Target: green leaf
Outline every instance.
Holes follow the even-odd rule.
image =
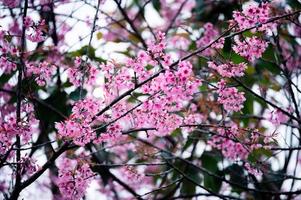
[[[214,192],[218,193],[220,190],[222,184],[222,180],[217,178],[216,177],[205,174],[204,175],[204,185],[205,187],[210,189]],[[223,173],[220,171],[216,172],[218,173],[214,173],[218,176],[222,177]]]
[[[221,176],[222,174],[222,173],[218,168],[219,157],[214,154],[215,153],[205,151],[202,155],[201,157],[202,167],[209,171],[218,176]],[[214,192],[219,192],[219,191],[221,187],[222,181],[216,177],[212,176],[208,174],[205,173],[203,174],[204,178],[204,185],[205,187],[210,189]]]
[[[230,177],[230,181],[234,183],[238,184],[244,187],[247,187],[248,182],[247,178],[244,174],[244,169],[243,167],[238,165],[239,164],[232,164],[231,166],[227,167],[224,171],[227,175],[228,173]],[[243,189],[234,185],[232,185],[232,191],[235,192],[240,193],[244,190]]]
[[[145,67],[147,71],[148,69],[148,71],[154,68],[154,66],[152,65],[146,65]]]
[[[258,148],[260,149],[256,149],[251,152],[248,157],[248,160],[253,163],[257,162],[262,156],[266,157],[267,158],[271,157],[273,155],[271,150],[263,148]]]
[[[98,40],[102,39],[103,35],[102,32],[98,32],[96,35],[97,39]]]
[[[76,101],[80,100],[80,99],[85,97],[87,93],[87,90],[83,89],[82,90],[82,95],[80,98],[80,88],[77,88],[75,91],[71,92],[69,96],[72,100]]]
[[[196,49],[197,47],[196,42],[191,42],[191,43],[188,48],[189,51],[192,51]]]
[[[281,190],[281,185],[282,187],[283,180],[285,180],[283,176],[283,172],[281,171],[275,171],[274,173],[270,173],[264,174],[263,179],[257,188],[258,189],[262,190],[275,191],[277,192]]]
[[[204,92],[208,90],[208,89],[207,85],[203,84],[199,86],[199,90],[200,92]]]
[[[190,195],[195,194],[196,190],[196,185],[190,181],[186,179],[185,178],[182,182],[182,184],[180,192],[183,195]]]
[[[263,54],[262,53],[262,58],[265,60],[273,61],[273,62],[277,61],[275,59],[275,50],[273,45],[269,44],[269,45]]]
[[[297,0],[287,0],[287,3],[294,8],[299,9],[301,8],[301,3]]]
[[[259,37],[259,38],[264,36],[264,34],[260,32],[254,32],[254,33],[249,30],[249,31],[244,32],[241,34],[245,37],[253,37],[254,36]]]
[[[4,38],[9,44],[12,40],[13,36],[9,35],[4,35]]]
[[[188,195],[195,194],[196,190],[196,183],[200,184],[201,184],[202,180],[200,176],[199,170],[192,166],[187,166],[186,164],[186,171],[184,172],[186,176],[193,180],[195,183],[193,183],[189,180],[185,179],[183,181],[180,192],[184,195]]]
[[[183,147],[183,151],[184,151],[190,146],[191,146],[194,140],[190,138],[188,138],[187,141]]]
[[[62,92],[57,90],[55,90],[48,98],[44,100],[44,103],[47,104],[63,114],[63,115],[68,116],[70,112],[71,108],[70,106],[67,106],[67,96],[66,92]],[[48,125],[50,129],[54,129],[54,122],[58,122],[64,120],[64,118],[58,114],[58,113],[47,107],[43,105],[37,103],[38,107],[37,112],[38,119],[39,119],[44,122],[45,127],[46,126]]]
[[[2,74],[0,77],[0,86],[2,86],[10,80],[10,78],[14,75],[12,74]]]
[[[67,88],[73,86],[73,85],[70,81],[66,81],[66,82],[62,84],[63,89],[64,88]]]
[[[202,163],[202,167],[205,167],[203,168],[210,170],[208,171],[216,172],[218,169],[217,165],[219,160],[219,159],[215,154],[211,152],[206,151],[202,154],[201,159]]]
[[[232,62],[238,64],[244,62],[246,62],[246,59],[243,57],[233,52],[231,54],[231,58]]]
[[[84,55],[88,56],[89,59],[90,57],[90,59],[98,62],[101,63],[105,62],[105,60],[99,57],[96,57],[95,53],[96,49],[94,47],[86,45],[87,46],[84,46],[78,50],[74,51],[69,53],[69,56],[74,57],[78,57],[76,56],[80,57]]]
[[[172,137],[176,137],[182,134],[182,129],[180,128],[175,129],[174,131],[172,131],[171,135]]]
[[[221,14],[225,17],[225,20],[232,18],[233,10],[237,10],[241,8],[240,7],[235,1],[209,1],[212,2],[208,4],[207,1],[201,0],[196,0],[196,5],[194,9],[193,10],[193,14],[196,15],[197,20],[205,22],[209,21],[215,23],[220,20],[218,20],[218,19]]]
[[[87,46],[84,46],[80,49],[76,51],[71,52],[70,55],[74,57],[86,55],[90,58],[94,58],[95,56],[95,48],[94,48],[90,46],[86,45]]]
[[[159,12],[161,8],[161,5],[160,0],[152,0],[153,7]]]
[[[35,53],[30,55],[28,58],[29,61],[40,61],[46,58],[44,57],[47,57],[48,53],[47,51],[46,51],[44,52],[35,52]]]
[[[264,69],[267,70],[272,73],[278,75],[281,71],[277,65],[275,63],[260,59],[256,62],[256,63],[255,67],[258,68],[259,71],[263,71]]]
[[[245,96],[246,100],[243,105],[245,106],[243,108],[242,111],[244,115],[249,115],[253,114],[254,108],[254,101],[255,99],[253,95],[249,93],[245,93]],[[243,125],[247,126],[250,120],[250,118],[246,117],[247,118],[242,118],[241,121],[245,124]]]
[[[148,96],[142,93],[134,92],[133,92],[129,98],[126,100],[130,103],[134,103],[137,102],[138,97],[143,96]]]

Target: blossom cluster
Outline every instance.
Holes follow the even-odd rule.
[[[44,40],[45,39],[44,36],[43,31],[45,28],[45,20],[42,20],[37,23],[36,23],[28,16],[26,17],[25,18],[23,23],[26,28],[27,32],[29,32],[30,33],[26,35],[27,39],[33,42],[40,42]]]
[[[74,62],[74,67],[68,68],[67,73],[70,81],[73,85],[78,86],[82,86],[80,85],[86,83],[89,84],[94,84],[96,80],[96,78],[98,74],[99,73],[97,68],[94,66],[93,65],[82,62],[81,58],[77,56]],[[83,78],[84,76],[86,79],[86,80]]]
[[[198,48],[203,48],[210,44],[219,34],[218,30],[214,27],[212,23],[207,23],[203,25],[204,31],[202,37],[196,42]],[[222,49],[224,45],[224,39],[222,38],[216,42],[212,44],[212,47],[219,49]],[[211,56],[215,54],[215,53],[214,49],[210,48],[206,48],[202,53],[202,55],[207,56]]]
[[[16,62],[12,59],[12,57],[17,56],[19,53],[18,49],[13,45],[6,39],[6,36],[9,35],[6,31],[2,30],[0,30],[0,47],[1,45],[0,51],[1,55],[0,60],[0,70],[4,70],[2,71],[6,74],[9,74],[16,70],[17,66]]]
[[[122,137],[122,128],[120,124],[119,123],[115,123],[106,127],[106,131],[102,133],[96,138],[94,142],[96,143],[107,142],[111,144],[113,144],[118,141],[121,141]]]
[[[282,64],[281,67],[290,71],[295,71],[299,69],[300,69],[301,63],[301,48],[299,45],[295,46],[281,38],[279,42],[279,44],[281,47],[281,54],[286,61],[285,64]]]
[[[31,175],[35,173],[39,168],[37,164],[36,165],[36,160],[32,159],[34,158],[28,157],[22,157],[20,161],[19,162],[21,165],[21,169],[22,173],[29,175]]]
[[[240,134],[237,125],[233,124],[231,128],[219,128],[217,131],[218,135],[214,135],[208,142],[211,146],[216,148],[222,151],[223,155],[227,158],[231,159],[232,160],[240,159],[242,160],[246,160],[249,154],[248,148],[245,147],[244,144],[239,141],[236,141],[236,139],[239,135]]]
[[[269,113],[268,120],[273,124],[277,126],[281,124],[281,123],[285,123],[287,122],[289,118],[285,113],[278,109],[276,109]]]
[[[218,102],[223,105],[225,110],[230,111],[239,111],[243,108],[243,104],[245,100],[246,100],[244,96],[244,92],[239,92],[237,88],[233,87],[226,87],[226,82],[223,80],[221,80],[218,84]]]
[[[4,5],[8,6],[9,8],[13,8],[18,6],[20,4],[20,0],[0,0],[2,1]]]
[[[183,61],[178,64],[179,68],[176,72],[170,71],[163,73],[156,78],[148,84],[142,86],[142,90],[144,93],[153,94],[157,93],[159,91],[160,93],[150,100],[146,101],[138,108],[133,112],[133,116],[139,116],[139,118],[132,117],[134,121],[136,127],[149,127],[156,128],[154,134],[162,136],[169,134],[175,129],[179,127],[183,122],[184,119],[180,116],[176,114],[176,112],[182,110],[184,105],[181,103],[192,99],[193,94],[197,92],[201,82],[199,79],[192,78],[192,67],[191,62]]]
[[[261,58],[263,53],[266,49],[268,47],[268,43],[263,40],[262,40],[255,36],[251,37],[248,37],[246,38],[242,41],[237,37],[234,38],[235,42],[235,45],[233,46],[233,50],[238,54],[244,57],[250,61],[254,61],[256,59]]]
[[[16,70],[17,66],[14,62],[9,61],[6,57],[1,57],[0,60],[0,65],[2,70],[3,68],[4,73],[9,74],[13,71]]]
[[[174,130],[180,126],[187,117],[192,121],[194,113],[190,113],[182,117],[175,113],[185,108],[185,102],[191,100],[201,84],[201,80],[193,76],[193,65],[188,61],[179,62],[177,69],[170,69],[171,57],[164,52],[165,44],[165,37],[163,33],[158,32],[158,42],[149,42],[150,46],[147,51],[141,51],[136,58],[126,60],[126,67],[116,70],[112,62],[102,66],[106,80],[104,87],[104,95],[108,103],[118,96],[119,92],[127,88],[133,88],[136,84],[149,78],[160,70],[158,60],[162,58],[163,62],[164,71],[147,83],[141,86],[137,92],[141,98],[133,99],[142,104],[126,116],[114,123],[118,127],[107,127],[108,132],[101,134],[100,138],[106,138],[111,137],[114,141],[114,135],[112,135],[110,129],[113,128],[118,130],[116,135],[120,135],[120,132],[125,124],[131,128],[138,128],[142,127],[156,129],[148,132],[162,136],[169,134]],[[121,101],[112,108],[111,113],[108,118],[104,119],[106,121],[120,117],[120,115],[133,107],[133,103]],[[134,71],[135,76],[132,75]],[[195,121],[201,121],[196,119]]]
[[[250,163],[245,163],[245,165],[244,165],[247,170],[250,174],[252,174],[256,176],[261,176],[262,175],[262,171],[261,171],[258,169],[250,165]]]
[[[63,195],[63,199],[68,200],[76,200],[80,199],[84,196],[86,189],[90,183],[94,175],[90,168],[88,164],[82,164],[75,160],[67,158],[64,158],[57,168],[59,168],[59,172],[58,179],[57,183],[61,192]]]
[[[247,161],[248,156],[253,150],[261,148],[269,148],[270,138],[272,137],[259,134],[258,130],[247,130],[241,129],[238,125],[232,122],[227,126],[221,127],[217,129],[217,133],[211,137],[208,143],[213,147],[218,149],[222,151],[223,155],[231,160],[240,160]],[[263,144],[261,144],[260,140],[263,140]]]
[[[100,107],[99,101],[97,101],[93,99],[88,98],[82,100],[75,103],[73,107],[71,116],[66,120],[63,122],[58,122],[54,125],[58,131],[58,132],[61,137],[65,137],[71,139],[73,139],[75,144],[82,146],[88,143],[95,138],[95,134],[90,125],[90,124],[93,120],[93,118],[96,114],[99,111]]]
[[[155,43],[151,41],[150,43],[149,41],[148,47],[148,51],[150,52],[150,56],[151,55],[155,58],[162,57],[164,55],[163,50],[166,48],[165,33],[161,32],[158,32],[157,37],[158,42]]]
[[[184,13],[191,12],[191,11],[195,6],[195,1],[177,0],[171,0],[173,1],[165,0],[160,0],[161,10],[160,8],[160,13],[163,19],[168,22],[174,21],[174,25],[177,26],[184,22],[182,21],[182,17],[178,17],[177,15]],[[161,28],[166,28],[170,25],[167,23]],[[182,6],[182,12],[179,13],[177,12],[179,8],[181,8]]]
[[[252,119],[247,122],[232,119],[250,110],[243,108],[246,100],[245,93],[230,81],[244,76],[248,65],[252,70],[252,64],[262,58],[266,49],[278,42],[266,36],[276,27],[274,23],[267,23],[271,18],[270,3],[251,4],[240,11],[235,11],[228,30],[223,31],[225,22],[221,27],[202,20],[195,26],[189,26],[200,13],[190,11],[197,7],[194,0],[160,0],[158,12],[161,18],[169,23],[156,27],[143,19],[144,14],[132,9],[136,4],[124,7],[123,20],[117,20],[118,14],[111,19],[109,14],[102,18],[105,13],[100,6],[94,22],[90,16],[83,20],[75,18],[76,13],[62,21],[63,14],[55,14],[56,29],[54,19],[47,19],[61,2],[70,1],[66,0],[53,3],[49,0],[39,0],[39,4],[28,3],[28,10],[40,8],[39,21],[32,20],[30,12],[21,20],[14,20],[8,27],[8,31],[0,30],[0,76],[11,77],[6,85],[1,85],[0,98],[0,158],[7,157],[0,165],[10,165],[11,171],[16,172],[16,166],[20,163],[22,175],[31,175],[39,169],[35,159],[35,141],[37,147],[59,145],[64,141],[72,147],[58,165],[58,178],[50,181],[56,183],[64,199],[69,200],[82,199],[95,174],[91,170],[89,161],[79,159],[79,154],[91,153],[101,157],[101,165],[117,164],[110,172],[124,183],[103,176],[98,181],[100,189],[109,198],[115,199],[117,190],[122,199],[132,199],[132,192],[121,187],[127,185],[139,193],[148,183],[157,188],[157,182],[149,181],[147,172],[155,174],[167,174],[171,170],[161,173],[168,163],[163,163],[143,168],[150,161],[162,161],[159,149],[172,150],[171,155],[180,153],[184,158],[190,151],[190,138],[203,130],[207,135],[201,139],[212,147],[218,149],[228,161],[239,161],[250,174],[260,176],[262,172],[247,160],[252,152],[261,148],[268,149],[274,136],[264,136],[257,129],[265,131],[263,124]],[[80,49],[76,54],[69,54],[70,47],[65,37],[73,27],[66,22],[70,18],[93,28],[88,49],[94,44],[94,31],[99,31],[96,38],[102,42],[128,42],[133,43],[120,53],[128,58],[122,61],[108,55],[98,58],[99,48],[92,58]],[[279,30],[281,52],[275,51],[277,63],[289,77],[297,69],[301,62],[301,48],[298,42],[289,42],[283,39]],[[41,105],[63,117],[68,116],[61,122],[57,116],[52,117],[57,121],[53,124],[41,122],[36,119],[35,113],[39,114]],[[288,114],[279,109],[274,109],[267,119],[276,126],[286,123],[290,119]],[[12,15],[19,12],[15,7],[20,6],[21,0],[2,0],[3,4],[11,9]],[[62,106],[69,107],[63,110],[52,101],[58,91],[69,95],[70,99],[62,98]],[[79,86],[80,100],[74,101],[69,92]],[[299,37],[300,31],[296,24],[291,30],[294,36]],[[8,180],[3,185],[0,179],[0,192],[7,190]],[[147,1],[145,7],[155,7],[157,2]],[[195,140],[193,152],[198,148],[200,140]],[[228,18],[228,13],[219,14],[219,19]],[[295,125],[295,114],[291,114],[291,124]],[[23,31],[25,27],[25,41],[21,41]],[[138,167],[127,164],[135,160]],[[245,58],[244,62],[238,63],[240,56]],[[17,67],[24,63],[21,70],[16,72]],[[22,155],[27,149],[32,155]],[[16,145],[17,135],[22,140]],[[108,23],[103,32],[102,23]],[[53,137],[54,141],[41,143]],[[19,150],[22,154],[21,158],[16,155]],[[17,110],[21,103],[21,115]],[[219,1],[207,7],[214,7]],[[165,183],[169,183],[169,174]],[[31,85],[33,79],[37,84]],[[21,149],[13,147],[21,145]],[[61,151],[55,151],[55,156]],[[19,76],[23,80],[16,80]],[[291,35],[290,31],[284,33]],[[251,69],[248,74],[253,74]],[[72,105],[72,110],[67,109]],[[286,62],[278,62],[282,59]],[[280,79],[285,76],[276,77]]]
[[[144,175],[139,173],[136,169],[132,166],[127,165],[127,166],[122,167],[121,171],[122,171],[124,177],[125,175],[125,179],[128,179],[126,180],[132,183],[137,184],[138,184],[142,182],[144,178]]]
[[[96,134],[91,127],[92,120],[99,109],[100,105],[93,101],[85,99],[75,103],[71,115],[68,120],[55,124],[60,136],[69,138],[74,140],[75,144],[84,145],[93,140],[97,143],[104,141],[113,142],[120,137],[125,123],[126,125],[134,128],[145,127],[150,127],[155,129],[154,134],[163,136],[169,134],[183,123],[184,118],[174,113],[184,108],[182,102],[191,100],[201,84],[200,80],[193,77],[192,64],[187,61],[183,61],[178,64],[177,70],[169,69],[165,67],[166,72],[162,73],[151,81],[141,87],[142,96],[149,97],[143,101],[140,107],[136,108],[127,116],[111,124],[103,126],[107,129],[102,134]],[[136,59],[129,59],[124,67],[117,70],[111,62],[101,66],[103,70],[106,81],[103,87],[105,99],[104,103],[108,103],[118,96],[120,91],[134,87],[135,82],[143,81],[156,73],[156,68],[151,69],[147,69],[147,66],[153,66],[159,63],[156,59],[162,58],[165,62],[165,65],[170,62],[170,57],[164,53],[165,44],[165,39],[164,34],[159,32],[158,36],[159,40],[155,43],[149,43],[150,45],[147,52],[140,52]],[[124,113],[135,105],[122,100],[112,108],[109,113],[98,118],[98,121],[105,124],[120,117]],[[78,57],[75,61],[76,68],[80,68],[83,62]],[[191,117],[192,113],[187,116],[190,122],[197,121],[196,117]],[[132,76],[134,70],[135,77]]]
[[[56,66],[52,65],[49,63],[45,61],[43,62],[38,63],[40,64],[28,63],[26,66],[28,74],[31,74],[35,76],[36,77],[35,79],[36,83],[40,86],[45,86],[46,84],[46,83],[50,82],[51,79],[53,75],[56,70]]]
[[[213,69],[215,70],[223,77],[231,78],[232,77],[240,77],[244,75],[244,72],[247,67],[245,63],[233,64],[235,63],[231,62],[224,64],[217,65],[217,64],[211,61],[208,62],[208,67]]]
[[[0,141],[1,139],[0,153],[4,155],[11,147],[13,143],[14,139],[17,135],[21,137],[23,143],[26,144],[30,141],[33,133],[36,132],[36,129],[38,122],[34,114],[33,107],[31,104],[27,103],[22,105],[21,110],[21,118],[22,120],[18,123],[17,124],[17,119],[15,111],[15,109],[12,110],[7,112],[5,116],[1,116],[0,119]],[[6,112],[4,110],[3,114]]]
[[[244,7],[242,12],[238,11],[234,11],[233,14],[234,21],[238,24],[239,30],[242,30],[259,25],[260,24],[262,25],[257,28],[258,31],[264,31],[268,30],[274,26],[274,23],[269,23],[265,24],[270,18],[270,4],[268,3],[264,3],[260,4],[251,4],[245,7]]]

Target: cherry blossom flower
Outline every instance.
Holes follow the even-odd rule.
[[[284,113],[280,110],[277,109],[269,113],[269,117],[268,118],[271,123],[277,126],[288,121],[289,117]]]
[[[20,3],[20,0],[0,0],[4,3],[3,4],[11,8],[17,7]]]
[[[208,63],[208,67],[213,69],[217,71],[221,76],[229,78],[234,77],[240,77],[244,75],[244,72],[247,67],[245,63],[233,64],[235,63],[231,62],[224,64],[216,65],[214,62],[210,61]]]
[[[204,32],[202,36],[198,41],[197,39],[197,47],[200,48],[205,47],[209,44],[214,40],[216,39],[216,38],[219,34],[218,30],[214,27],[212,23],[207,23],[203,25],[204,31]],[[222,37],[220,40],[219,40],[211,46],[214,48],[220,49],[223,48],[224,40]],[[205,56],[210,56],[215,54],[215,53],[214,49],[210,48],[205,49],[201,54]]]
[[[27,64],[28,73],[31,74],[35,75],[36,78],[35,79],[36,83],[40,86],[45,86],[46,84],[46,83],[50,82],[51,79],[53,75],[56,70],[56,68],[55,66],[48,63],[48,62],[45,61],[38,64],[39,65],[35,64]]]
[[[263,53],[266,49],[268,47],[268,43],[263,40],[262,40],[255,36],[251,37],[248,37],[246,38],[242,41],[240,41],[238,37],[235,37],[234,42],[235,40],[235,45],[233,46],[233,50],[238,54],[244,57],[250,61],[254,61],[256,59],[261,58],[261,57]]]
[[[243,104],[245,100],[246,100],[244,96],[244,92],[238,92],[237,88],[233,87],[226,87],[226,84],[224,80],[221,80],[218,84],[218,94],[219,94],[218,98],[218,102],[221,104],[223,104],[224,109],[227,111],[239,111],[243,108]]]
[[[59,168],[58,183],[57,183],[61,192],[63,195],[63,199],[68,200],[77,200],[81,199],[84,195],[86,190],[90,183],[93,177],[93,173],[90,168],[88,164],[82,164],[78,162],[76,161],[78,160],[72,160],[68,158],[64,158],[60,163],[58,167]]]
[[[76,102],[72,110],[72,114],[71,115],[68,119],[63,122],[57,122],[55,125],[56,128],[61,137],[65,137],[68,138],[73,139],[75,144],[82,146],[83,146],[88,143],[92,140],[96,138],[96,134],[95,133],[91,127],[90,123],[91,123],[93,118],[99,110],[100,106],[99,102],[92,99],[83,99],[83,100]]]
[[[269,20],[270,16],[270,7],[269,3],[263,3],[261,4],[251,4],[245,7],[244,8],[242,12],[236,11],[233,12],[233,17],[235,22],[238,24],[239,30],[243,30],[255,26],[259,24],[265,23]],[[273,23],[270,23],[262,25],[261,26],[257,28],[257,30],[262,31],[266,31],[271,29],[276,25]],[[256,30],[252,30],[253,32]]]
[[[248,163],[244,163],[246,164],[244,165],[247,170],[250,174],[252,174],[256,176],[261,176],[262,174],[262,173],[259,169],[255,168]]]
[[[75,64],[75,66],[71,68],[68,68],[67,72],[70,82],[76,86],[81,86],[82,82],[83,81],[88,84],[94,84],[96,80],[96,78],[99,72],[97,68],[94,66],[90,64],[86,63],[86,64],[82,62],[81,58],[77,57],[74,62]],[[86,78],[83,78],[84,77]]]

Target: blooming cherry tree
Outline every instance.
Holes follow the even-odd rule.
[[[79,0],[1,0],[0,47],[0,186],[1,198],[10,200],[43,198],[68,200],[91,199],[99,194],[102,199],[301,199],[301,109],[300,68],[301,64],[300,21],[301,4],[297,1],[268,1],[238,0],[220,1],[198,0],[145,0],[141,1],[107,0],[83,1]]]

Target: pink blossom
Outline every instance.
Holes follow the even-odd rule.
[[[281,47],[281,54],[286,61],[285,65],[281,65],[282,68],[286,68],[290,71],[295,71],[299,69],[300,69],[301,63],[301,48],[299,45],[295,46],[292,45],[292,44],[281,38],[280,37],[279,43]]]
[[[206,23],[205,25],[204,23],[204,32],[202,36],[198,41],[197,39],[197,47],[200,48],[205,47],[209,44],[214,40],[216,39],[216,38],[219,34],[218,30],[210,23]],[[222,37],[220,40],[219,40],[211,46],[214,48],[220,49],[223,48],[224,40]],[[206,56],[210,56],[215,54],[215,53],[214,49],[210,48],[208,48],[202,52],[202,55]]]
[[[139,173],[134,167],[130,166],[126,165],[128,166],[121,167],[123,168],[121,170],[123,175],[127,181],[133,184],[133,183],[136,184],[142,183],[143,179],[144,179],[144,175]]]
[[[152,41],[148,43],[148,51],[151,52],[149,53],[155,57],[155,58],[160,57],[164,55],[163,50],[164,50],[166,46],[165,37],[165,33],[164,33],[160,31],[157,34],[157,36],[158,42],[154,42]]]
[[[234,160],[239,159],[243,160],[247,159],[249,152],[244,145],[240,142],[236,142],[235,140],[237,136],[239,136],[238,128],[236,124],[232,124],[232,128],[220,128],[217,130],[218,134],[211,137],[211,138],[208,142],[210,145],[222,151],[223,155],[227,158]]]
[[[0,150],[0,154],[4,154],[10,147],[13,143],[13,140],[18,134],[22,140],[23,143],[26,144],[31,140],[32,134],[36,132],[36,128],[39,121],[35,118],[32,105],[29,105],[23,104],[21,108],[21,113],[22,119],[18,124],[17,121],[15,110],[12,110],[12,112],[7,113],[4,118],[0,117],[0,139],[1,143]]]
[[[238,37],[234,37],[235,45],[233,46],[233,50],[238,54],[244,57],[250,61],[254,61],[256,59],[261,58],[261,57],[263,53],[266,49],[268,47],[268,43],[263,40],[262,40],[255,36],[251,37],[248,37],[246,38],[242,41],[240,41]]]
[[[90,126],[87,122],[83,122],[79,123],[75,121],[71,120],[67,120],[64,122],[60,122],[55,124],[55,128],[57,129],[60,136],[73,139],[75,144],[82,146],[83,146],[88,143],[93,139],[95,138],[93,132],[93,131]]]
[[[97,77],[99,72],[97,68],[94,66],[90,64],[86,63],[82,63],[82,62],[81,58],[77,57],[74,62],[75,64],[75,66],[71,68],[70,67],[67,71],[70,82],[76,86],[81,86],[83,80],[86,82],[84,83],[90,84],[90,85],[95,83]],[[83,78],[84,77],[86,78]]]
[[[233,12],[233,17],[235,22],[238,23],[239,29],[240,30],[248,29],[248,28],[267,22],[269,19],[270,11],[270,7],[269,3],[263,3],[259,5],[257,4],[250,5],[244,8],[242,12],[236,11]],[[258,28],[259,31],[265,31],[270,29],[275,25],[272,23],[267,23],[269,24],[265,24]]]
[[[0,69],[3,69],[6,74],[10,74],[11,73],[15,70],[16,70],[17,66],[15,63],[11,62],[5,57],[4,56],[0,58]]]
[[[32,19],[30,18],[32,17],[27,16],[24,18],[24,22],[23,22],[25,27],[28,28],[29,28],[34,25],[34,23]]]
[[[174,36],[173,36],[170,41],[170,43],[171,43],[173,47],[184,50],[187,49],[190,43],[189,39],[186,37],[185,36],[187,35],[182,34],[184,35],[179,34]]]
[[[218,94],[219,94],[218,98],[218,102],[221,104],[223,104],[225,110],[230,111],[239,111],[243,108],[243,104],[246,99],[245,100],[244,93],[242,92],[238,92],[237,88],[233,87],[226,87],[225,82],[226,81],[222,80],[218,83]]]
[[[0,0],[4,3],[3,4],[11,8],[17,7],[20,3],[20,0]]]
[[[43,32],[41,30],[37,29],[35,30],[31,33],[32,34],[27,35],[27,39],[33,42],[40,42],[44,40]]]
[[[261,176],[262,174],[262,172],[258,169],[252,166],[248,163],[244,163],[246,164],[244,165],[247,170],[250,174],[252,174],[256,176]]]
[[[24,24],[26,28],[27,31],[30,31],[30,33],[26,35],[26,38],[31,41],[34,42],[40,42],[44,40],[45,38],[43,34],[43,30],[45,25],[45,21],[43,20],[39,21],[38,23],[34,23],[31,19],[32,18],[28,17],[24,19]]]
[[[21,170],[22,172],[28,174],[26,175],[31,175],[35,173],[38,169],[38,165],[37,165],[35,160],[33,158],[29,157],[22,157],[20,161],[19,161],[21,165]]]
[[[195,1],[176,0],[171,1],[167,0],[160,0],[161,10],[160,8],[160,13],[163,18],[166,22],[169,22],[173,20],[175,18],[175,20],[174,24],[175,26],[179,26],[181,23],[183,19],[181,19],[181,17],[174,18],[177,15],[179,15],[179,13],[177,13],[178,9],[182,6],[182,11],[180,14],[184,13],[189,12],[195,7]],[[164,28],[167,28],[169,25],[169,23],[164,24]]]
[[[28,73],[33,75],[37,78],[35,78],[36,83],[40,86],[45,86],[46,84],[46,83],[50,82],[50,81],[52,77],[55,72],[56,68],[55,66],[48,63],[48,62],[45,61],[38,64],[38,65],[33,63],[31,64],[27,64],[27,66],[26,66],[28,71],[27,71]]]
[[[114,143],[118,141],[122,138],[122,127],[117,123],[111,125],[107,127],[105,132],[100,134],[95,141],[95,143],[105,142]]]
[[[58,181],[58,185],[60,190],[63,195],[63,199],[68,200],[77,200],[81,199],[84,195],[87,188],[91,182],[92,181],[93,173],[90,168],[88,164],[82,164],[76,161],[77,160],[72,160],[68,158],[64,158],[58,167],[59,169]]]
[[[288,121],[289,117],[284,113],[280,110],[277,109],[269,113],[269,117],[268,118],[272,124],[276,125],[277,126]]]
[[[56,129],[57,129],[60,136],[63,137],[69,138],[74,140],[74,143],[78,145],[83,146],[88,143],[96,137],[95,133],[92,129],[90,123],[91,123],[93,118],[99,110],[100,106],[99,102],[96,101],[92,99],[85,99],[75,103],[74,107],[73,107],[71,116],[66,120],[63,122],[59,122],[55,124]]]
[[[244,75],[244,72],[247,67],[245,63],[233,64],[235,63],[231,62],[224,64],[216,65],[214,62],[210,61],[208,63],[208,67],[213,69],[217,71],[221,76],[229,78],[232,77],[236,77],[234,76],[240,77]]]
[[[9,25],[9,29],[10,33],[18,35],[21,35],[22,33],[21,26],[19,22],[15,20],[14,22],[13,20],[13,23]]]

